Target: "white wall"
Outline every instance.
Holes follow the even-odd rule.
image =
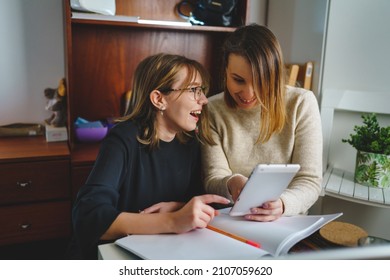
[[[1,36],[0,53],[0,125],[21,122],[29,122],[40,123],[51,114],[45,110],[46,101],[43,92],[46,87],[57,87],[59,81],[64,75],[64,48],[62,0],[0,0],[0,32]]]
[[[43,92],[46,87],[57,87],[59,80],[65,75],[64,64],[64,48],[63,5],[62,0],[0,0],[0,32],[1,36],[0,57],[0,125],[4,125],[19,122],[25,122],[41,123],[52,114],[45,110],[46,101]],[[266,6],[267,0],[250,0],[250,21],[265,24]]]
[[[310,61],[314,61],[313,84],[313,90],[317,96],[319,92],[321,69],[321,61],[324,39],[328,0],[270,0],[268,3],[268,14],[267,25],[275,34],[279,40],[281,45],[286,63],[303,63]]]
[[[322,92],[327,89],[333,89],[367,91],[382,91],[389,94],[389,105],[390,103],[390,91],[389,87],[390,69],[390,1],[386,0],[330,0],[327,36],[323,66]],[[330,162],[334,163],[336,167],[340,167],[353,172],[355,161],[356,150],[349,145],[341,142],[341,138],[348,138],[349,134],[353,132],[354,125],[362,125],[360,114],[354,114],[347,112],[340,112],[335,115],[335,123],[332,138],[330,156]],[[390,126],[390,119],[385,116],[379,116],[380,125]]]
[[[323,88],[331,88],[363,90],[368,90],[389,91],[390,65],[390,1],[386,0],[331,0],[328,23],[328,28],[326,44],[326,54],[324,64]]]
[[[267,6],[268,0],[249,0],[249,23],[256,23],[262,25],[266,25],[267,11]]]

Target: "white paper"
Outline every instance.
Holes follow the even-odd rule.
[[[229,208],[220,210],[220,215],[215,217],[210,224],[221,229],[257,242],[261,244],[261,248],[267,251],[274,256],[287,253],[291,247],[303,239],[307,237],[326,224],[331,221],[342,215],[341,213],[326,215],[303,215],[287,217],[283,217],[271,222],[258,222],[245,220],[243,217],[233,217],[229,216]]]
[[[255,247],[213,231],[206,228],[207,229],[198,229],[187,233],[179,234],[138,235],[131,235],[117,240],[115,243],[144,259],[159,260],[209,260],[254,259],[258,259],[268,254],[265,251]]]

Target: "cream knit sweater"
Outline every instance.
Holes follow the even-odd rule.
[[[255,144],[259,134],[260,112],[260,105],[248,110],[228,108],[223,99],[223,92],[209,98],[209,107],[213,137],[217,145],[202,145],[202,163],[205,180],[206,192],[218,194],[231,199],[226,184],[227,180],[237,173],[248,177],[256,164],[261,163],[297,163],[301,165],[301,169],[281,197],[285,207],[284,216],[308,213],[306,212],[317,200],[321,189],[322,175],[322,131],[318,103],[312,91],[287,86],[286,92],[287,114],[287,122],[283,130],[278,134],[274,134],[266,144]]]

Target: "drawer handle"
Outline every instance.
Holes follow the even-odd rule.
[[[17,186],[22,187],[20,188],[25,188],[30,186],[32,183],[32,181],[28,181],[26,182],[17,182]]]
[[[31,224],[29,223],[23,223],[25,224],[20,224],[20,228],[23,230],[28,230],[31,226]]]

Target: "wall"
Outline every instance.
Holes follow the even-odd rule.
[[[389,15],[390,9],[390,1],[386,0],[331,0],[328,24],[328,30],[326,48],[326,55],[324,65],[323,88],[343,88],[361,90],[369,90],[388,91],[388,82],[390,71],[390,56],[388,53],[390,49],[390,19]]]
[[[249,0],[248,5],[249,3],[249,23],[257,23],[261,25],[266,25],[267,13],[267,9],[268,1],[270,0]]]
[[[320,90],[321,63],[324,38],[328,0],[270,0],[268,3],[268,16],[267,25],[275,34],[279,40],[281,45],[286,63],[304,63],[307,61],[314,61],[313,83],[312,88],[317,96]]]
[[[62,0],[41,0],[37,1],[15,0],[0,0],[0,34],[2,34],[0,49],[0,125],[18,122],[41,122],[50,115],[45,109],[46,100],[42,93],[46,87],[56,87],[59,81],[64,75],[64,48],[62,4]]]
[[[323,71],[322,90],[333,89],[367,91],[382,91],[389,94],[389,105],[390,103],[390,93],[388,82],[390,75],[390,35],[389,31],[390,21],[389,13],[390,9],[390,1],[384,0],[331,0],[330,5]],[[360,115],[347,112],[338,112],[335,116],[335,125],[332,134],[332,139],[330,155],[330,161],[353,172],[356,150],[349,145],[340,142],[342,138],[348,138],[349,134],[353,132],[353,126],[363,124]],[[384,116],[379,116],[380,125],[386,126],[390,125],[390,119]]]
[[[19,122],[25,122],[41,123],[52,114],[45,110],[46,101],[43,92],[46,87],[57,87],[59,80],[65,75],[64,65],[63,0],[41,0],[37,1],[21,0],[0,0],[0,34],[2,34],[0,50],[0,125],[4,125]],[[250,22],[265,23],[266,5],[268,0],[250,0]]]

